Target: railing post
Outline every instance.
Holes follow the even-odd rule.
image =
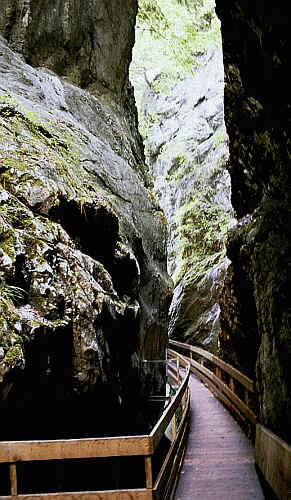
[[[176,418],[176,413],[174,413],[172,420],[172,429],[173,441],[177,440],[176,439],[177,434],[176,425],[177,425]]]
[[[12,464],[10,464],[10,477],[11,493],[11,497],[16,497],[17,495],[17,475],[16,464],[14,463]]]
[[[230,380],[229,385],[232,392],[235,393],[235,386],[233,377],[230,377]]]
[[[245,402],[248,407],[249,407],[249,391],[245,388],[244,392]]]
[[[179,369],[180,365],[179,362],[179,358],[176,358],[176,365],[177,373],[178,385],[180,381],[180,374]]]
[[[184,412],[184,409],[186,405],[187,398],[186,395],[186,390],[184,394],[183,393],[182,402],[182,409]]]
[[[146,482],[146,488],[148,489],[152,489],[153,485],[152,472],[152,457],[150,456],[146,456],[145,459],[145,464]]]
[[[217,378],[221,379],[220,380],[222,379],[222,375],[220,367],[216,366],[216,374]]]

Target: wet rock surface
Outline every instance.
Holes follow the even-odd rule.
[[[229,169],[232,181],[232,202],[240,218],[237,228],[229,234],[228,254],[232,262],[221,299],[223,329],[221,339],[222,352],[226,357],[237,361],[237,366],[252,374],[256,373],[259,421],[290,443],[291,395],[290,365],[291,347],[290,320],[291,311],[288,296],[290,292],[290,222],[291,218],[290,145],[290,94],[287,84],[288,78],[289,28],[282,1],[268,5],[264,2],[237,2],[230,6],[228,2],[217,0],[217,13],[222,22],[222,32],[226,83],[225,96],[226,125],[230,138],[230,156]]]
[[[153,190],[159,201],[169,225],[168,236],[168,268],[175,284],[175,288],[170,310],[170,324],[169,333],[171,337],[187,342],[201,345],[215,352],[217,348],[220,306],[217,301],[217,294],[221,286],[229,261],[225,255],[225,241],[227,229],[234,224],[234,215],[230,199],[231,193],[229,174],[225,168],[228,156],[228,141],[224,123],[223,108],[223,71],[221,50],[216,48],[195,56],[196,67],[193,74],[182,78],[167,92],[156,91],[160,76],[155,76],[141,106],[141,128],[146,129],[145,151],[153,181]]]
[[[79,86],[86,87],[91,84],[104,87],[104,91],[120,92],[126,82],[128,69],[134,37],[133,26],[137,9],[137,4],[135,0],[112,0],[108,2],[93,0],[87,2],[85,10],[79,1],[61,0],[53,0],[49,2],[37,2],[33,0],[2,0],[1,5],[1,16],[0,29],[2,34],[7,40],[12,50],[23,54],[27,62],[33,66],[44,66],[54,71],[62,77],[68,77],[70,81]]]
[[[124,422],[118,417],[136,407],[136,420],[127,425],[130,433],[147,425],[142,410],[144,401],[150,393],[160,394],[164,388],[164,369],[144,364],[143,359],[164,359],[167,340],[167,315],[171,286],[166,270],[166,227],[157,206],[148,190],[141,143],[135,126],[136,117],[131,88],[126,77],[133,37],[135,2],[122,2],[123,14],[120,19],[121,1],[105,3],[90,2],[89,17],[92,8],[103,20],[94,24],[94,39],[103,38],[104,18],[115,27],[110,36],[120,39],[120,52],[111,57],[119,57],[118,76],[110,70],[118,63],[107,59],[112,41],[105,40],[103,50],[94,54],[93,66],[101,70],[85,83],[82,76],[84,69],[80,61],[86,43],[75,52],[76,33],[81,36],[87,25],[87,19],[76,22],[77,2],[56,2],[56,9],[40,11],[41,2],[5,2],[1,4],[1,30],[10,43],[0,36],[0,248],[1,293],[0,368],[1,412],[7,425],[1,428],[0,439],[13,439],[88,435],[124,431]],[[70,64],[54,53],[55,42],[77,57]],[[56,22],[61,4],[69,24],[61,27]],[[110,91],[101,93],[99,75],[109,82]],[[11,48],[22,52],[29,63],[47,67],[36,70]],[[22,426],[17,425],[16,409],[23,414]],[[51,69],[68,78],[61,80]],[[87,90],[79,89],[74,83],[85,85]],[[44,415],[44,421],[39,421],[38,414]]]

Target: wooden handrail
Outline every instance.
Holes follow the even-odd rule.
[[[195,353],[204,358],[209,360],[216,366],[222,369],[231,376],[235,379],[249,391],[254,393],[254,383],[251,379],[229,364],[225,362],[218,357],[211,353],[199,347],[187,344],[172,340],[169,341],[170,345],[182,348]]]
[[[118,500],[140,500],[153,500],[152,490],[148,489],[136,489],[134,490],[117,490],[93,492],[60,493],[40,494],[33,495],[29,494],[25,495],[9,496],[0,496],[1,500],[61,500]]]
[[[220,390],[224,395],[230,399],[230,401],[236,405],[230,409],[234,410],[238,409],[240,413],[239,416],[241,418],[242,414],[252,423],[250,424],[256,425],[256,416],[252,411],[235,393],[235,392],[207,368],[200,364],[194,360],[191,360],[191,366],[196,369],[200,376],[201,374],[205,375],[204,382],[209,383],[214,382],[217,387],[214,387]]]
[[[185,393],[188,386],[189,377],[190,373],[190,367],[188,363],[185,377],[178,390],[175,397],[172,401],[168,406],[163,414],[153,429],[150,435],[152,439],[153,445],[153,450],[155,451],[165,431],[173,417]]]
[[[189,413],[188,409],[190,404],[190,392],[188,387],[187,392],[187,398],[176,439],[172,444],[165,459],[162,467],[157,477],[154,487],[155,495],[155,499],[163,499],[167,498],[170,492],[173,488],[171,475],[175,476],[177,469],[181,463],[183,454],[185,450],[185,446],[184,446],[187,436],[188,427],[189,419]],[[173,467],[171,472],[171,466],[175,460],[177,466]]]
[[[118,498],[122,500],[136,499],[143,500],[148,500],[159,497],[160,486],[157,482],[153,485],[151,460],[154,453],[163,436],[166,429],[172,421],[172,427],[175,428],[174,437],[170,450],[160,470],[169,470],[170,477],[167,483],[167,492],[159,498],[167,499],[175,480],[177,472],[177,461],[173,455],[173,450],[184,451],[185,446],[185,437],[188,426],[190,408],[189,395],[187,396],[190,365],[180,355],[172,351],[171,355],[180,362],[172,364],[176,369],[174,376],[178,388],[170,403],[165,408],[161,417],[149,435],[100,438],[38,441],[24,441],[0,442],[0,463],[8,463],[10,468],[11,496],[7,497],[0,496],[0,500],[25,500],[31,499],[32,495],[18,494],[17,487],[17,462],[56,460],[135,456],[144,456],[146,479],[146,488],[122,490],[69,493],[61,493],[33,495],[34,500],[44,500],[48,499],[59,500],[67,498],[68,500],[111,499]],[[177,426],[177,410],[182,406],[182,421]],[[180,363],[185,369],[183,377],[179,370]]]
[[[79,439],[74,440],[24,441],[0,442],[0,463],[7,462],[11,463],[21,461],[40,461],[64,459],[77,459],[115,457],[142,455],[149,455],[153,453],[152,441],[149,435],[142,436],[105,438]]]
[[[240,420],[252,427],[254,433],[257,418],[249,406],[249,392],[254,392],[254,385],[252,380],[227,363],[211,353],[199,347],[172,340],[168,341],[171,346],[177,347],[191,353],[188,359],[191,365],[191,371],[201,379],[218,398],[222,400],[229,410],[236,414]],[[202,364],[191,358],[193,352],[200,357],[209,361],[216,367],[216,374]],[[242,400],[236,393],[234,381],[242,385],[244,389],[244,393],[245,401]],[[231,377],[229,387],[222,379],[222,370]],[[172,353],[175,351],[169,351]]]
[[[255,445],[256,452],[255,459],[257,465],[274,492],[279,499],[284,500],[291,498],[291,447],[285,442],[269,430],[257,422],[257,418],[253,411],[249,408],[249,401],[248,392],[254,392],[254,385],[253,381],[233,367],[216,356],[206,351],[199,347],[193,346],[176,341],[170,340],[170,345],[188,351],[190,355],[191,371],[207,384],[208,388],[233,412],[243,421],[249,423],[256,432]],[[210,360],[216,368],[216,374],[192,358],[192,352],[204,359]],[[234,380],[245,388],[245,401],[242,401],[235,392]],[[229,387],[223,382],[222,378],[221,369],[231,377]]]

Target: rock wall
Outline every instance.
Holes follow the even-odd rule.
[[[141,143],[136,126],[136,113],[131,86],[127,76],[134,36],[134,25],[137,6],[135,0],[89,1],[83,10],[79,1],[5,1],[0,6],[0,31],[6,39],[0,37],[0,267],[1,274],[0,293],[0,408],[2,421],[0,439],[17,439],[97,434],[104,432],[125,432],[119,417],[135,407],[136,420],[129,421],[127,432],[138,432],[146,423],[142,414],[144,401],[150,393],[158,394],[164,390],[165,378],[163,364],[146,364],[143,360],[164,359],[167,340],[167,315],[172,285],[166,271],[166,226],[155,201],[146,188],[148,182]],[[21,412],[21,427],[17,424]]]
[[[223,117],[223,76],[222,53],[217,49],[207,51],[195,60],[200,63],[193,76],[185,77],[172,88],[169,95],[153,91],[143,101],[143,121],[149,122],[149,131],[145,143],[145,150],[154,184],[154,193],[163,209],[169,226],[168,247],[168,270],[174,281],[175,288],[170,310],[169,335],[174,338],[203,346],[216,352],[219,327],[219,306],[217,302],[217,294],[229,263],[225,256],[225,247],[224,243],[227,230],[234,221],[230,197],[231,193],[229,176],[224,167],[228,157],[227,137]]]
[[[86,2],[86,9],[84,9],[85,4],[76,0],[53,0],[49,2],[39,2],[35,0],[2,0],[1,5],[1,33],[7,39],[12,50],[23,54],[27,62],[33,66],[43,66],[48,67],[63,77],[68,77],[70,81],[79,86],[84,87],[99,85],[111,91],[120,93],[126,82],[128,69],[134,37],[133,25],[135,19],[137,4],[135,0],[129,0],[125,2],[118,0],[112,0],[106,3],[93,0]]]
[[[232,181],[232,202],[240,218],[237,228],[230,233],[228,245],[228,254],[232,262],[221,299],[223,330],[221,337],[221,351],[227,359],[235,360],[237,365],[251,375],[256,374],[259,420],[290,443],[291,396],[290,362],[291,348],[290,317],[291,250],[290,227],[291,216],[290,149],[290,92],[288,86],[288,58],[290,47],[288,32],[289,28],[284,3],[280,1],[275,3],[240,1],[230,4],[223,0],[217,0],[217,13],[222,22],[222,30],[226,86],[225,93],[225,110],[227,130],[230,138],[230,156],[229,169]]]
[[[225,250],[226,232],[235,222],[231,201],[230,177],[225,167],[228,157],[228,141],[224,121],[224,76],[219,23],[209,2],[203,2],[199,8],[181,6],[174,0],[168,4],[168,10],[175,9],[175,15],[184,19],[181,26],[171,16],[163,2],[159,4],[167,26],[175,22],[174,27],[184,41],[184,53],[178,53],[181,60],[189,60],[188,65],[165,61],[162,56],[176,40],[171,32],[164,34],[161,29],[150,42],[148,33],[151,23],[143,32],[143,24],[137,30],[137,44],[134,49],[133,58],[132,79],[138,96],[140,128],[144,136],[146,158],[153,181],[153,191],[163,210],[168,223],[168,269],[175,285],[170,311],[169,335],[173,338],[203,346],[212,351],[217,352],[220,307],[217,300],[217,295],[229,263]],[[139,97],[142,93],[140,69],[143,63],[146,81],[143,79],[143,98]],[[150,53],[144,57],[142,51],[145,41],[150,44]],[[192,29],[195,35],[187,40],[187,35]],[[181,33],[185,29],[185,39]]]

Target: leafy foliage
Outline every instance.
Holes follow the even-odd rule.
[[[16,286],[8,285],[3,281],[0,285],[0,296],[6,300],[11,300],[16,303],[22,300],[26,294],[27,292],[21,288]]]
[[[161,9],[159,5],[151,0],[141,0],[139,4],[138,19],[137,18],[138,27],[142,29],[148,29],[150,33],[153,38],[160,38],[169,28],[169,24],[166,17]]]
[[[152,82],[158,86],[157,91],[161,91],[167,94],[178,80],[188,74],[192,74],[197,66],[194,55],[202,52],[211,45],[218,45],[220,41],[220,24],[215,14],[215,0],[139,0],[139,8],[136,29],[136,42],[133,53],[133,59],[130,70],[130,77],[135,89],[136,98],[138,107],[147,81],[150,86]],[[147,75],[152,76],[148,82]]]

